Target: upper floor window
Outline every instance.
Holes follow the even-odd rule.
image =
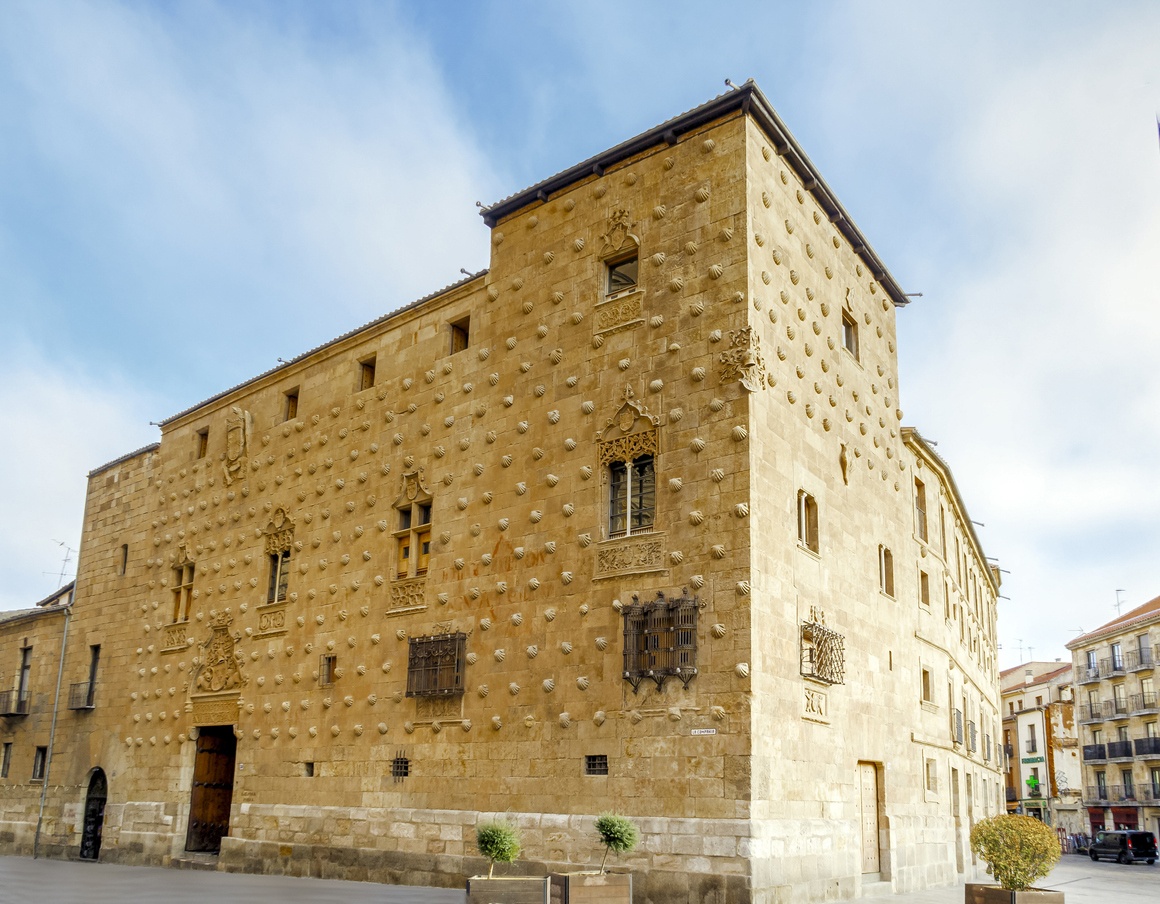
[[[638,255],[634,254],[630,257],[608,262],[607,267],[607,282],[606,295],[611,296],[637,288],[638,282],[639,262]]]
[[[466,316],[461,319],[450,324],[450,353],[453,354],[468,348],[470,337],[470,317]]]
[[[199,459],[205,458],[208,453],[209,429],[205,427],[196,433],[196,457]]]
[[[858,326],[853,314],[847,310],[843,310],[842,315],[842,335],[844,348],[857,360],[859,359]]]
[[[119,550],[117,566],[117,572],[118,576],[124,576],[127,570],[128,554],[128,544],[122,544]]]
[[[407,685],[406,695],[410,697],[462,695],[464,688],[466,633],[457,633],[409,638]]]
[[[192,599],[195,568],[194,563],[187,561],[173,568],[173,622],[187,621],[189,617]]]
[[[929,703],[933,703],[932,679],[930,670],[926,668],[922,668],[921,678],[922,682],[921,688],[922,694],[922,702]]]
[[[891,550],[884,546],[879,546],[879,553],[880,581],[880,587],[883,592],[889,596],[894,597],[894,571],[893,558]]]
[[[608,464],[609,490],[609,538],[616,537],[652,530],[654,526],[656,502],[654,460],[652,455],[642,455],[630,461],[615,461]]]
[[[268,554],[270,568],[267,603],[284,602],[287,598],[291,551],[288,547]]]
[[[45,778],[47,759],[47,746],[36,746],[34,755],[32,776],[31,777],[33,781],[41,781]]]
[[[3,745],[2,755],[0,755],[0,778],[8,778],[10,769],[11,762],[12,742],[4,742]]]
[[[413,503],[399,510],[399,528],[396,532],[397,553],[396,562],[396,576],[400,578],[425,575],[429,566],[431,539],[431,501]]]
[[[797,495],[798,539],[799,543],[815,553],[819,552],[819,530],[818,507],[814,497],[803,490],[799,490]]]
[[[284,392],[283,421],[288,421],[296,419],[298,414],[299,390],[298,386]]]
[[[919,575],[919,594],[920,604],[929,608],[930,604],[930,583],[928,573],[920,570]]]
[[[1118,642],[1111,645],[1112,669],[1119,671],[1124,669],[1124,663],[1121,643]]]
[[[924,482],[916,478],[915,486],[916,528],[917,535],[924,543],[928,540],[927,517],[927,506],[925,488]]]
[[[368,389],[374,386],[376,375],[376,356],[373,355],[359,362],[358,381],[358,390],[360,391]]]
[[[319,664],[319,685],[323,687],[333,685],[337,676],[337,657],[332,654],[321,654]]]

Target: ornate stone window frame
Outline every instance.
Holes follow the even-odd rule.
[[[393,582],[419,582],[425,586],[428,567],[426,555],[422,552],[423,543],[430,547],[433,521],[433,497],[425,482],[425,468],[420,467],[402,474],[402,491],[393,506],[398,513],[399,527],[392,534],[395,540]]]
[[[294,523],[284,508],[280,507],[274,510],[270,521],[262,532],[265,538],[265,551],[270,567],[266,605],[283,605],[290,599],[288,589],[291,557],[294,546]]]

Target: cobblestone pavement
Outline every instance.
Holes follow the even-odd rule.
[[[465,904],[464,892],[457,889],[441,889],[277,876],[258,876],[211,871],[192,871],[0,856],[0,904],[233,904],[238,901],[247,904]],[[1160,899],[1160,865],[1093,863],[1085,857],[1066,855],[1050,876],[1040,882],[1039,887],[1065,891],[1068,904],[1156,904]],[[894,904],[962,904],[964,897],[962,884],[926,891],[869,899]]]

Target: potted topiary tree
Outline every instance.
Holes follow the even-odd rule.
[[[605,850],[599,870],[551,874],[552,900],[572,904],[587,904],[594,901],[603,904],[632,904],[632,875],[629,871],[608,873],[606,867],[609,853],[624,854],[634,849],[639,840],[639,829],[630,819],[616,814],[606,813],[597,817],[595,824],[596,833]]]
[[[970,833],[971,850],[988,864],[987,872],[997,880],[999,886],[968,883],[965,888],[965,904],[1063,904],[1065,898],[1062,892],[1032,888],[1032,883],[1048,875],[1061,856],[1060,844],[1055,832],[1043,823],[1031,817],[1018,815],[998,815],[982,820],[973,827]]]
[[[479,824],[476,831],[476,845],[479,851],[489,862],[489,871],[486,877],[472,877],[467,880],[467,904],[549,904],[549,881],[547,877],[513,876],[494,878],[495,863],[513,863],[520,854],[521,844],[518,830],[507,821],[498,820]]]

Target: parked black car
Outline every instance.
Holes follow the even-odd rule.
[[[1116,830],[1114,831],[1100,831],[1090,844],[1089,855],[1094,862],[1102,857],[1115,859],[1118,863],[1131,863],[1137,860],[1145,860],[1149,865],[1154,864],[1157,858],[1157,839],[1150,831],[1127,830]]]

